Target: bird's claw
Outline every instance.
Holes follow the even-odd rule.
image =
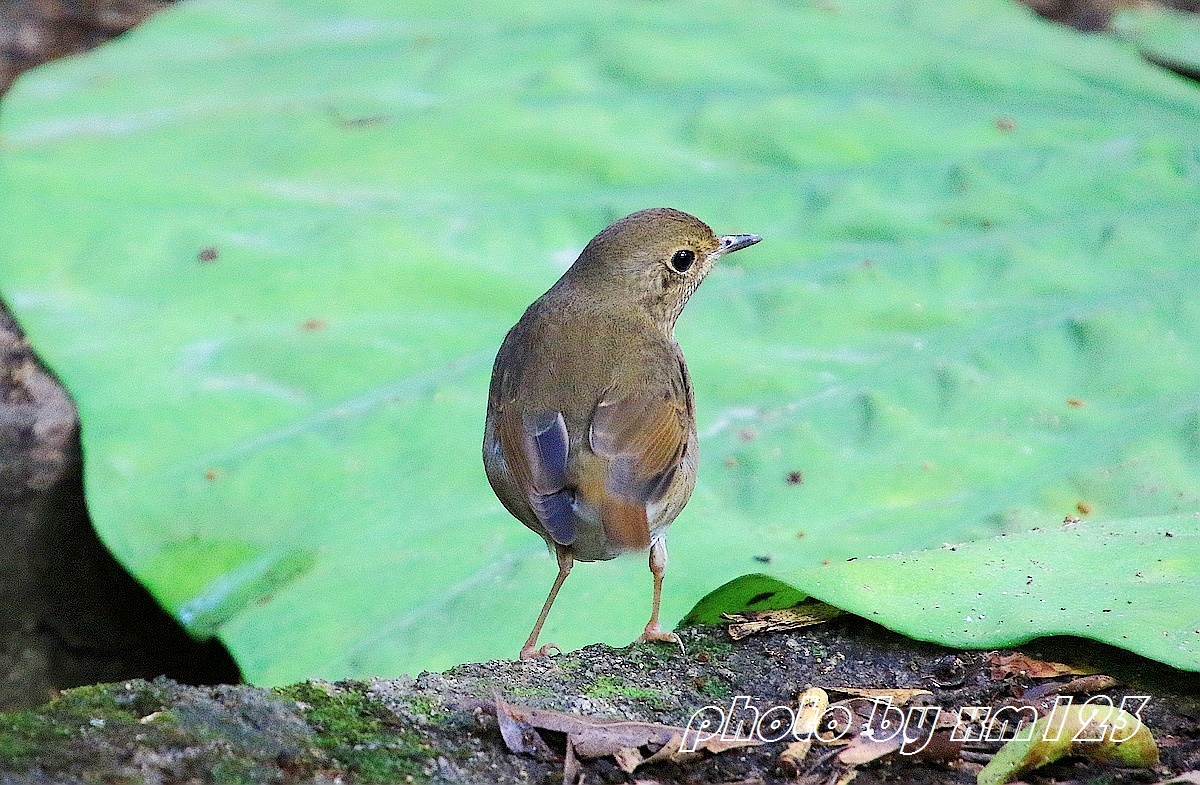
[[[634,643],[648,642],[661,643],[673,643],[677,645],[682,653],[686,654],[683,642],[678,635],[672,632],[667,632],[657,627],[652,628],[648,626],[644,632]]]
[[[548,659],[550,657],[563,654],[561,648],[555,644],[546,644],[539,648],[529,645],[525,646],[521,651],[519,657],[520,660]]]

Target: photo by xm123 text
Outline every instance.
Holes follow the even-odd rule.
[[[926,747],[935,730],[950,728],[950,740],[962,742],[999,742],[1032,739],[1039,716],[1034,706],[967,706],[947,709],[936,705],[895,706],[891,696],[858,699],[823,706],[807,693],[796,707],[780,705],[760,708],[750,696],[735,696],[726,710],[713,704],[697,710],[688,722],[681,749],[692,752],[711,740],[757,740],[765,743],[808,739],[817,743],[834,744],[862,734],[881,742],[899,740],[901,754],[916,754]],[[1058,696],[1039,733],[1046,741],[1056,741],[1068,732],[1076,742],[1126,741],[1141,727],[1141,712],[1150,701],[1150,696],[1125,696],[1118,701],[1100,694],[1076,705],[1072,696]],[[1076,706],[1081,721],[1066,729],[1070,706]]]

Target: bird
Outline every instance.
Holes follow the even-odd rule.
[[[667,555],[664,534],[689,499],[696,481],[698,451],[694,393],[684,356],[674,336],[675,323],[689,299],[720,258],[761,241],[753,233],[718,236],[700,219],[673,208],[653,208],[632,213],[597,233],[557,282],[528,308],[506,336],[496,356],[489,389],[482,458],[489,483],[504,507],[524,525],[541,536],[557,559],[558,573],[519,659],[547,657],[560,650],[554,645],[536,646],[543,624],[575,561],[602,561],[625,553],[648,550],[653,587],[651,615],[638,641],[681,643],[677,635],[661,629],[659,611]]]

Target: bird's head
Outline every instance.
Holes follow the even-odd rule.
[[[707,224],[688,214],[671,208],[654,208],[636,212],[617,221],[596,235],[582,252],[566,275],[592,295],[607,302],[628,302],[642,305],[670,332],[687,301],[720,257],[759,242],[760,236],[749,234],[716,236]]]

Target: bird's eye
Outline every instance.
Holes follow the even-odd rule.
[[[671,268],[677,272],[684,273],[688,271],[695,261],[695,252],[689,249],[682,249],[675,252],[670,261]]]

